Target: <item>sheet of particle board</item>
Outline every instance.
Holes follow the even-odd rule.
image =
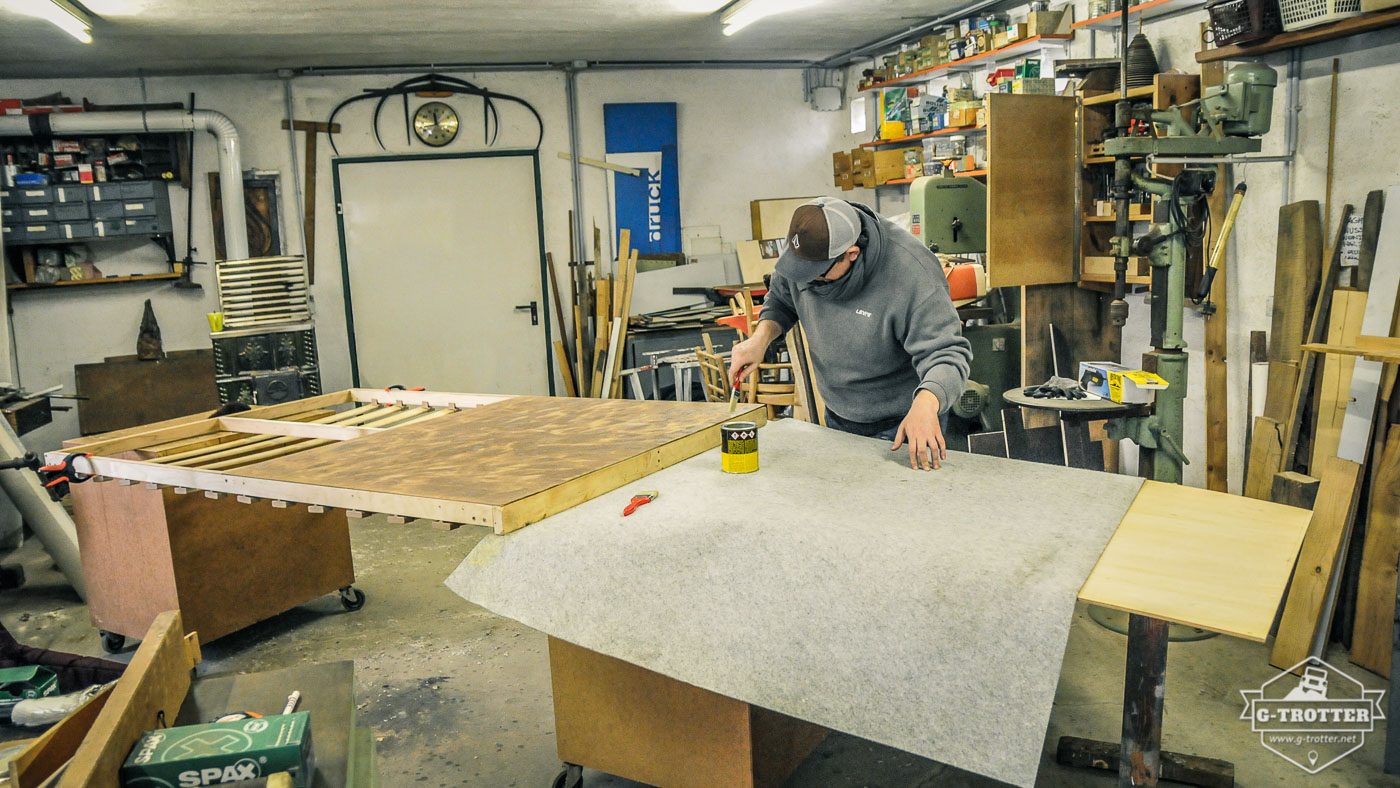
[[[1197,488],[1146,481],[1078,596],[1085,601],[1261,642],[1265,640],[1288,582],[1312,513],[1308,510]]]
[[[238,468],[235,475],[500,506],[537,494],[730,420],[752,417],[764,408],[744,405],[731,415],[727,403],[689,403],[520,396],[427,421]],[[718,429],[714,430],[711,446],[718,445]]]
[[[750,474],[723,474],[717,450],[706,452],[512,534],[484,539],[446,582],[468,600],[558,638],[734,699],[1020,785],[1034,783],[1078,590],[1143,482],[1133,477],[950,452],[941,471],[915,471],[884,443],[785,419],[760,430],[760,471]],[[619,514],[634,491],[643,487],[661,492],[656,500],[625,519]]]

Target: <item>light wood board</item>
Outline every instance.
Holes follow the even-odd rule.
[[[1261,642],[1266,639],[1278,605],[1279,598],[1306,532],[1310,512],[1197,488],[1146,481],[1078,595],[1084,601]]]
[[[1323,369],[1310,468],[1319,470],[1329,456],[1335,456],[1339,445],[1342,424],[1350,398],[1350,386],[1356,357],[1333,353],[1322,359]],[[1354,346],[1359,334],[1367,296],[1363,291],[1339,290],[1334,293],[1327,336],[1328,345]]]
[[[85,788],[89,786],[114,786],[118,784],[118,770],[141,734],[145,731],[173,723],[190,685],[190,671],[200,660],[198,641],[184,633],[178,611],[170,611],[160,615],[151,626],[138,649],[58,783],[58,788]]]
[[[1336,569],[1337,558],[1344,546],[1347,528],[1354,510],[1361,466],[1348,460],[1332,457],[1322,469],[1318,494],[1296,566],[1269,663],[1282,670],[1291,669],[1308,657],[1319,628],[1329,584]]]

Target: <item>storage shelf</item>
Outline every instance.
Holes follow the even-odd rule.
[[[1400,24],[1400,8],[1391,8],[1297,31],[1281,33],[1261,42],[1223,47],[1201,51],[1196,54],[1196,62],[1201,63],[1247,58],[1262,54],[1314,44],[1394,26]]]
[[[183,275],[179,273],[161,273],[155,274],[105,277],[94,279],[74,280],[49,283],[11,283],[6,285],[7,291],[50,289],[86,285],[98,285],[150,281],[173,280],[180,279]]]
[[[873,148],[893,145],[929,137],[954,134],[964,134],[985,131],[985,127],[971,126],[959,127],[946,128],[933,131],[886,140],[878,140],[870,142],[861,143],[860,148]]]
[[[987,175],[987,169],[980,169],[953,173],[958,177],[974,177]],[[906,178],[887,181],[879,186],[906,185],[913,182],[916,178]]]
[[[1202,7],[1206,4],[1200,0],[1152,0],[1129,7],[1128,12],[1130,19],[1137,16],[1142,22]],[[1076,22],[1071,25],[1071,29],[1114,30],[1121,28],[1121,10]]]
[[[992,58],[999,54],[1018,49],[1039,41],[1065,41],[1072,38],[1072,34],[1045,34],[1016,41],[998,49],[994,49],[969,57],[935,66],[931,68],[913,72],[901,77],[872,84],[859,90],[864,91],[903,84],[923,78],[942,70],[955,69],[959,66],[988,58]]]

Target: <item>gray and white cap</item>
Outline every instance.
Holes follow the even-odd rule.
[[[787,248],[775,266],[775,272],[794,282],[807,282],[825,273],[835,260],[856,244],[861,232],[861,221],[855,209],[846,201],[828,197],[820,197],[798,207],[794,212],[787,235]]]

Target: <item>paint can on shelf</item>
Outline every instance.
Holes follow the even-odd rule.
[[[757,471],[759,466],[757,433],[759,428],[756,423],[748,421],[735,421],[722,424],[721,454],[722,470],[727,473],[747,473]]]

